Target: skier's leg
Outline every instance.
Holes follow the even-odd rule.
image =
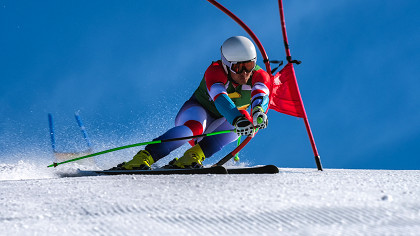
[[[195,97],[191,97],[188,101],[186,101],[178,113],[175,122],[175,126],[154,140],[169,139],[202,134],[206,127],[207,119],[212,117],[208,115],[206,110],[196,101]],[[178,140],[180,141],[167,142],[155,144],[147,145],[144,150],[139,151],[129,162],[125,162],[117,166],[117,168],[128,169],[149,169],[152,164],[169,154],[172,151],[186,143],[189,140]]]

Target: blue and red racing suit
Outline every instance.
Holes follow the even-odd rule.
[[[221,61],[215,61],[207,69],[203,78],[199,86],[189,100],[184,103],[177,115],[175,121],[175,126],[154,140],[168,139],[196,135],[218,131],[234,129],[233,122],[238,116],[243,116],[239,110],[244,110],[251,106],[251,109],[257,106],[261,106],[265,111],[268,107],[269,99],[269,94],[270,78],[267,72],[257,65],[247,83],[243,85],[236,84],[224,68]],[[229,133],[206,137],[201,139],[190,141],[191,146],[198,142],[206,157],[209,157],[220,150],[226,145],[238,139],[238,135],[233,132]],[[175,141],[149,145],[145,148],[152,156],[155,162],[187,142],[186,140]]]

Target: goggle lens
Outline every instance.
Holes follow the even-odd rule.
[[[248,73],[249,73],[255,68],[256,64],[256,62],[254,61],[249,61],[245,62],[239,62],[231,65],[231,69],[234,73],[239,74],[240,74],[244,71]]]

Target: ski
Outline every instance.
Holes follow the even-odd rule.
[[[248,167],[232,168],[226,168],[222,166],[211,167],[191,169],[170,169],[162,168],[150,170],[88,170],[90,171],[83,170],[79,170],[79,174],[83,176],[96,175],[184,175],[207,174],[272,174],[279,173],[279,169],[273,165],[265,165],[263,166]]]
[[[279,170],[277,166],[273,165],[264,165],[262,166],[249,167],[237,168],[227,168],[228,175],[229,174],[274,174],[279,173]]]
[[[93,172],[100,175],[167,175],[182,174],[186,175],[197,174],[226,174],[228,173],[226,169],[222,166],[219,166],[215,167],[204,168],[184,169],[168,169],[162,168],[150,170],[113,170],[93,171]]]

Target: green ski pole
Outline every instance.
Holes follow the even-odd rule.
[[[156,144],[166,142],[178,141],[180,140],[191,139],[210,136],[233,132],[235,131],[234,129],[232,130],[219,131],[205,134],[189,136],[185,137],[175,138],[163,140],[158,140],[146,142],[127,145],[95,153],[79,157],[65,161],[56,163],[54,163],[46,167],[55,167],[59,165],[71,162],[77,161],[83,159],[100,155],[120,150],[134,147],[152,144]]]

